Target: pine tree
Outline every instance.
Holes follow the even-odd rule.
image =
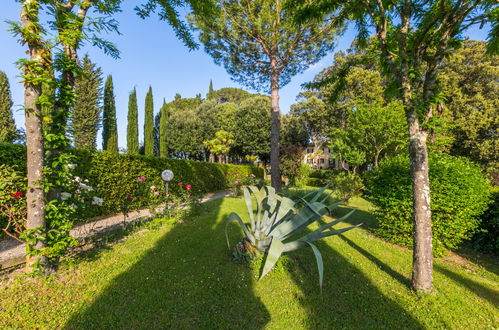
[[[214,92],[212,80],[210,78],[209,91],[207,95],[207,99],[210,100],[214,97]]]
[[[11,142],[15,139],[16,128],[12,112],[12,105],[13,105],[8,78],[4,72],[0,71],[0,142]]]
[[[87,54],[83,60],[82,66],[83,74],[77,77],[75,83],[75,92],[77,96],[73,107],[70,114],[70,131],[73,137],[74,144],[76,148],[95,150],[97,134],[100,126],[100,120],[101,110],[100,101],[102,93],[102,70],[93,63]]]
[[[160,111],[160,130],[159,135],[160,157],[167,157],[168,153],[167,135],[168,113],[168,107],[165,101],[164,101]]]
[[[116,112],[114,90],[112,77],[113,76],[109,75],[106,80],[105,84],[104,93],[103,120],[103,150],[118,152],[118,138],[116,118]]]
[[[281,192],[281,176],[279,168],[279,143],[280,121],[279,92],[291,79],[295,75],[302,72],[328,54],[334,47],[335,36],[339,27],[335,19],[316,20],[310,23],[298,24],[294,22],[293,12],[285,9],[284,5],[287,1],[262,0],[258,1],[215,0],[210,2],[215,4],[220,8],[213,10],[207,6],[205,11],[202,6],[191,15],[191,21],[198,30],[200,41],[204,44],[206,52],[214,58],[216,63],[224,66],[235,81],[262,92],[270,92],[271,100],[271,135],[270,142],[271,183],[277,192]]]
[[[154,129],[153,100],[152,89],[150,86],[145,100],[145,111],[144,134],[144,138],[145,156],[154,156]]]
[[[136,155],[139,153],[139,143],[138,120],[138,109],[137,102],[136,89],[134,88],[133,92],[129,96],[128,110],[127,137],[127,149],[129,154]]]

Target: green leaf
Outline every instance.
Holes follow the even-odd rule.
[[[313,241],[315,241],[326,237],[338,235],[356,228],[364,224],[362,223],[351,227],[350,227],[338,230],[331,230],[327,232],[323,232],[318,239],[314,239]]]
[[[316,230],[308,234],[301,238],[300,239],[300,240],[309,241],[315,241],[317,237],[320,237],[321,233],[335,225],[345,220],[352,214],[357,210],[353,210],[348,213],[342,217],[338,219],[328,223],[327,224],[322,226]]]
[[[317,247],[313,244],[309,242],[306,243],[311,247],[316,259],[318,270],[319,277],[319,281],[321,293],[322,293],[323,282],[323,278],[324,268],[322,256],[320,252]]]
[[[249,241],[253,244],[255,244],[255,239],[254,237],[248,229],[246,225],[242,220],[236,213],[232,212],[229,215],[225,228],[225,232],[227,243],[230,250],[230,246],[227,229],[230,222],[234,221],[238,221],[241,227]]]
[[[249,216],[251,223],[251,227],[252,231],[255,231],[255,223],[253,209],[252,202],[252,198],[251,196],[249,187],[246,187],[244,190],[244,197],[247,207]]]
[[[269,248],[266,255],[266,259],[263,266],[260,278],[258,279],[262,279],[274,266],[281,255],[283,251],[284,245],[278,238],[274,237],[273,237]]]

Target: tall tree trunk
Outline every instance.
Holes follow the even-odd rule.
[[[432,264],[433,260],[432,249],[432,239],[431,218],[430,195],[428,154],[427,145],[427,140],[428,134],[421,129],[417,117],[416,109],[413,109],[408,117],[408,121],[410,140],[409,144],[410,158],[410,166],[412,182],[413,198],[413,214],[414,238],[413,257],[412,280],[412,286],[415,291],[427,292],[431,290],[432,286]]]
[[[279,161],[279,144],[280,122],[279,94],[279,73],[274,72],[271,77],[271,149],[270,153],[271,173],[271,185],[278,193],[282,191],[281,184],[280,159]]]
[[[42,87],[40,82],[33,82],[25,81],[24,85],[25,89],[24,94],[25,117],[27,150],[27,173],[28,187],[26,196],[27,202],[27,215],[26,226],[27,230],[37,230],[34,233],[37,239],[35,244],[31,244],[27,243],[27,250],[37,249],[38,250],[43,249],[46,245],[44,238],[46,229],[45,216],[45,196],[43,186],[44,154],[44,148],[42,128],[42,111],[40,106],[38,100],[42,92]],[[35,0],[24,0],[21,12],[21,20],[23,25],[31,35],[22,37],[29,47],[30,61],[34,62],[37,66],[44,67],[47,54],[42,43],[39,33],[36,29],[38,21],[38,2]],[[46,257],[41,255],[34,255],[30,256],[28,252],[26,259],[26,271],[31,272],[39,267],[45,267],[47,263]]]

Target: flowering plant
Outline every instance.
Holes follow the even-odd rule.
[[[240,196],[242,193],[242,189],[244,186],[255,185],[257,184],[257,179],[255,175],[254,174],[250,174],[245,177],[242,177],[238,175],[240,174],[227,172],[226,174],[227,184],[228,188],[232,190],[236,196]]]
[[[0,223],[3,233],[15,239],[20,241],[19,237],[25,230],[25,223],[27,214],[25,194],[26,190],[26,179],[17,171],[12,169],[5,165],[0,165]]]

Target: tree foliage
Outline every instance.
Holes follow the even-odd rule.
[[[215,138],[213,139],[204,141],[203,144],[209,151],[211,153],[217,155],[219,159],[219,163],[227,163],[227,155],[229,154],[231,147],[235,142],[233,134],[224,130],[220,130],[215,133]]]
[[[271,123],[270,118],[270,114],[268,110],[270,106],[270,101],[269,97],[263,96],[255,96],[242,102],[238,109],[237,108],[236,117],[237,123],[234,129],[234,134],[236,142],[236,148],[238,148],[243,155],[257,155],[262,159],[268,159],[270,151],[270,129]]]
[[[134,88],[132,92],[130,93],[129,98],[128,104],[127,125],[127,151],[129,154],[136,155],[139,153],[139,142],[138,119],[138,109],[136,89]]]
[[[384,106],[380,104],[372,104],[368,106],[364,104],[358,104],[348,117],[345,129],[333,129],[330,137],[332,151],[341,159],[346,161],[352,167],[357,167],[367,163],[378,167],[379,162],[382,158],[395,155],[402,151],[407,144],[407,126],[400,102],[395,101]]]
[[[70,117],[70,131],[73,137],[75,147],[82,149],[96,150],[96,140],[98,131],[101,125],[101,116],[102,74],[102,70],[93,63],[87,54],[82,61],[82,74],[76,77],[75,86],[75,91],[76,97],[74,105],[71,110]]]
[[[8,79],[6,75],[3,71],[0,71],[0,142],[11,142],[15,139],[16,129],[15,123],[13,118],[12,107],[13,103]]]
[[[193,11],[190,20],[199,32],[200,41],[204,44],[206,52],[211,55],[216,63],[222,65],[235,80],[251,88],[265,92],[270,92],[270,77],[274,70],[279,73],[279,87],[285,86],[295,74],[300,73],[328,53],[333,47],[335,27],[331,22],[331,17],[318,21],[296,25],[292,18],[292,13],[284,9],[285,1],[280,0],[276,1],[262,0],[254,1],[216,0],[215,15],[207,15],[202,11]],[[276,61],[274,68],[271,64],[272,60]]]
[[[115,95],[114,94],[113,80],[111,75],[108,75],[105,84],[104,90],[103,111],[103,150],[118,152],[118,137],[116,117]]]
[[[144,147],[146,156],[154,156],[154,111],[153,100],[152,87],[150,87],[146,95],[145,102],[145,110],[144,133]]]
[[[450,133],[453,141],[450,153],[465,156],[486,166],[491,170],[499,171],[499,85],[498,81],[499,73],[499,55],[486,55],[487,43],[477,41],[467,40],[463,42],[463,47],[450,55],[445,61],[439,78],[442,84],[442,92],[446,97],[446,104],[441,115],[444,121],[450,128]]]
[[[159,114],[160,116],[159,141],[159,156],[162,157],[167,157],[169,148],[168,143],[168,106],[164,100]]]

